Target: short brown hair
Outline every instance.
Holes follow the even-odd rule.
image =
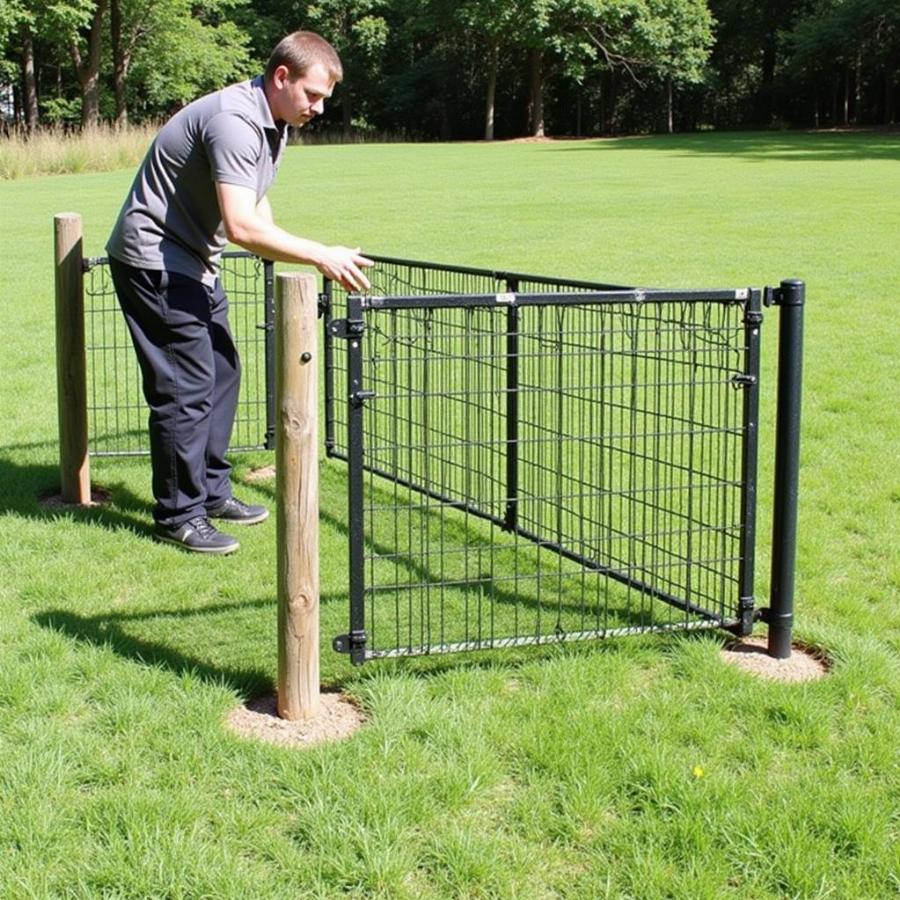
[[[268,61],[265,72],[265,79],[270,82],[278,65],[286,65],[293,79],[304,75],[312,65],[322,64],[335,82],[341,82],[343,75],[343,69],[339,56],[330,43],[316,33],[308,31],[295,31],[282,39],[274,49]]]

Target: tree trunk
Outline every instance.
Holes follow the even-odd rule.
[[[110,0],[110,19],[113,60],[113,75],[116,116],[115,122],[118,128],[125,128],[128,123],[128,113],[126,89],[128,71],[130,63],[130,53],[126,51],[122,36],[122,17],[120,0]]]
[[[22,52],[22,68],[23,110],[26,129],[30,131],[35,129],[39,124],[39,117],[37,85],[35,73],[33,35],[27,30],[23,39]]]
[[[754,124],[767,128],[773,124],[774,112],[774,104],[773,88],[776,62],[776,45],[777,37],[774,31],[764,37],[761,50],[761,82],[755,98]]]
[[[843,102],[842,119],[842,123],[845,127],[849,125],[850,82],[850,66],[845,64],[844,69]]]
[[[499,54],[499,45],[493,41],[489,53],[489,63],[485,110],[485,128],[484,137],[485,141],[492,141],[494,137],[495,103]]]
[[[532,137],[543,137],[545,133],[544,128],[543,89],[543,73],[542,69],[543,55],[541,50],[536,48],[529,51],[530,114],[530,132]]]
[[[884,113],[883,124],[888,125],[893,124],[895,120],[896,106],[895,77],[895,72],[887,65],[884,72]]]
[[[673,97],[673,84],[672,79],[670,76],[667,80],[667,132],[671,135],[674,131]]]
[[[82,110],[81,121],[82,127],[93,127],[99,123],[100,66],[101,60],[102,40],[101,27],[108,0],[97,0],[88,38],[88,52],[86,62],[82,57],[76,35],[71,41],[69,50],[74,64],[76,75],[82,90]]]
[[[353,99],[349,88],[345,87],[341,94],[342,133],[345,140],[350,140],[352,135],[353,127]]]

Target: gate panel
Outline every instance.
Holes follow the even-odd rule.
[[[755,464],[755,422],[747,399],[755,396],[757,355],[749,352],[746,310],[760,305],[758,292],[621,292],[605,293],[356,298],[362,338],[351,342],[349,367],[357,371],[357,407],[348,441],[357,447],[357,466],[351,462],[351,519],[358,519],[353,597],[356,659],[591,638],[627,632],[719,626],[740,627],[748,600],[743,589],[752,566],[752,535],[747,527]]]

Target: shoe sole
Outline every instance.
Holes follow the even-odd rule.
[[[230,546],[219,548],[193,547],[181,541],[156,534],[154,534],[153,538],[159,542],[174,545],[188,552],[205,554],[210,555],[227,555],[238,550],[241,545],[237,542]]]
[[[224,522],[228,524],[241,525],[251,525],[258,524],[269,518],[269,513],[267,510],[265,513],[257,516],[242,518],[230,518],[226,516],[215,516],[207,513],[208,519]]]

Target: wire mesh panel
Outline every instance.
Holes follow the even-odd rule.
[[[330,326],[349,340],[335,342],[336,369],[347,368],[346,435],[333,450],[351,461],[351,633],[335,643],[361,659],[598,637],[637,631],[738,625],[745,615],[752,582],[752,483],[755,465],[755,399],[758,323],[746,313],[759,307],[759,292],[558,292],[543,283],[541,293],[351,297],[347,324],[358,314],[363,328]]]
[[[123,455],[148,453],[147,408],[143,398],[140,372],[125,321],[118,305],[106,258],[94,258],[86,261],[85,286],[85,321],[88,387],[88,429],[91,453],[95,455]],[[242,364],[242,384],[231,444],[232,449],[248,449],[272,446],[274,430],[271,420],[272,368],[267,361],[272,356],[271,331],[273,316],[272,265],[248,253],[236,252],[222,255],[221,279],[229,300],[229,319]]]
[[[407,260],[368,254],[377,264],[369,273],[373,295],[395,297],[407,295],[420,297],[456,295],[500,294],[518,291],[526,292],[593,291],[623,288],[604,282],[591,282]],[[339,284],[326,279],[323,290],[327,299],[325,317],[325,413],[326,447],[331,456],[346,457],[347,413],[343,404],[335,403],[336,391],[340,391],[346,379],[346,347],[332,340],[328,325],[330,320],[346,314],[347,294]]]

